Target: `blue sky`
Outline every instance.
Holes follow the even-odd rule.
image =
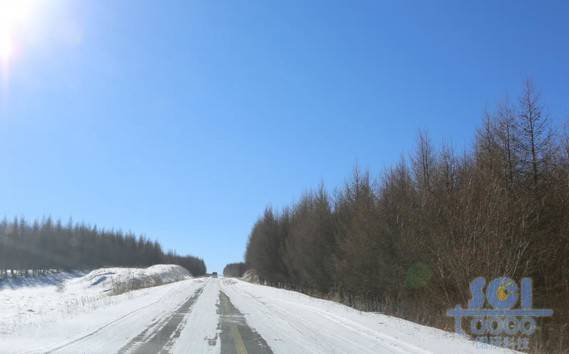
[[[250,228],[267,204],[282,208],[322,181],[332,190],[345,182],[356,162],[376,174],[412,150],[418,129],[428,129],[435,143],[450,142],[459,150],[469,145],[483,113],[505,97],[515,98],[526,78],[534,79],[553,122],[569,118],[569,3],[565,1],[437,1],[412,3],[408,1],[190,1],[38,0],[37,12],[14,35],[18,50],[1,73],[0,114],[0,215],[33,218],[47,215],[143,233],[171,248],[203,257],[211,270],[221,270],[225,263],[241,260]]]

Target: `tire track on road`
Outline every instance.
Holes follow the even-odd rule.
[[[298,302],[287,301],[277,298],[273,299],[268,303],[262,301],[260,297],[244,289],[235,287],[233,282],[228,282],[223,283],[227,286],[226,290],[231,295],[239,295],[250,298],[254,302],[258,304],[257,310],[263,313],[266,318],[279,318],[284,323],[303,337],[309,337],[312,342],[321,346],[323,352],[330,352],[335,349],[329,346],[330,341],[325,338],[332,338],[336,341],[341,342],[353,347],[354,351],[359,353],[370,352],[369,344],[357,342],[337,334],[346,331],[357,333],[363,339],[366,338],[376,342],[375,345],[381,346],[393,353],[409,354],[413,353],[430,354],[434,352],[422,348],[413,344],[402,341],[397,338],[387,334],[372,330],[345,317],[341,317],[330,312]],[[307,314],[312,314],[325,319],[341,328],[337,333],[330,332],[323,328],[316,328],[307,321]]]
[[[191,312],[192,307],[204,290],[205,285],[198,289],[190,298],[170,315],[160,322],[160,325],[157,329],[153,328],[154,332],[149,338],[148,332],[151,328],[148,328],[142,332],[120,349],[119,353],[123,354],[130,353],[142,354],[147,353],[168,353],[177,338],[180,334],[183,319]]]
[[[84,340],[95,335],[108,327],[113,325],[134,314],[138,312],[154,305],[162,301],[163,297],[151,303],[136,309],[122,316],[87,334],[83,336],[64,344],[45,352],[45,354],[51,354]]]
[[[248,326],[244,316],[231,302],[228,296],[222,291],[219,292],[219,300],[218,311],[220,315],[219,320],[219,326],[221,330],[221,354],[271,354],[273,353],[267,343],[258,333]]]

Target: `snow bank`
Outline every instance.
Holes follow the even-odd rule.
[[[125,300],[118,296],[110,296],[128,292],[125,296],[132,297],[140,296],[140,292],[129,292],[132,290],[157,286],[191,278],[190,274],[185,268],[175,265],[157,265],[146,268],[103,268],[92,271],[87,274],[78,272],[74,273],[58,273],[32,278],[8,279],[0,283],[0,337],[4,334],[11,333],[20,327],[31,324],[37,325],[51,323],[114,304]]]
[[[10,276],[0,280],[0,291],[6,289],[12,289],[12,290],[24,287],[38,287],[59,285],[68,280],[82,276],[87,273],[82,271],[64,272],[51,271],[46,274],[30,277],[16,276]]]
[[[518,352],[474,342],[458,335],[390,316],[375,313],[361,312],[341,304],[308,296],[297,292],[253,284],[235,279],[224,279],[220,281],[221,289],[230,299],[232,303],[246,318],[247,324],[264,338],[275,354],[284,353],[323,353],[392,354],[396,353],[415,354],[430,354],[449,353],[472,354],[484,353],[489,354],[513,354]]]
[[[116,353],[144,331],[150,337],[167,322],[180,306],[186,302],[198,289],[203,287],[203,281],[199,279],[189,279],[164,285],[141,289],[115,296],[104,295],[105,303],[100,303],[92,310],[86,309],[72,315],[53,313],[42,321],[20,324],[11,332],[3,332],[0,321],[0,354],[19,354],[46,353],[58,348],[55,352],[59,354],[94,353]],[[187,328],[197,336],[215,336],[217,322],[215,300],[214,296],[214,303],[205,308],[196,303],[195,308],[201,315]],[[201,344],[207,350],[195,350],[190,353],[213,353],[207,348],[213,348],[201,337],[197,345]],[[50,299],[37,299],[46,307],[58,306]],[[210,319],[205,329],[201,319],[205,316]]]
[[[165,284],[190,278],[190,273],[183,267],[176,265],[156,265],[144,269],[140,268],[102,268],[93,271],[81,278],[79,284],[85,288],[91,288],[95,287],[109,291],[114,295],[120,294],[132,290]]]
[[[243,280],[251,283],[258,284],[260,283],[259,278],[257,273],[254,269],[250,269],[245,272],[241,278]]]

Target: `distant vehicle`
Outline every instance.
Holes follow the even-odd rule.
[[[213,272],[212,275],[213,278],[217,278],[218,276],[217,272]]]

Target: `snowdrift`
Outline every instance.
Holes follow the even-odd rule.
[[[241,280],[243,280],[251,283],[258,284],[260,283],[259,278],[257,273],[254,269],[250,269],[245,272],[241,278]]]
[[[507,354],[522,353],[481,343],[475,342],[457,334],[418,324],[391,316],[369,312],[362,312],[338,303],[309,296],[298,292],[254,284],[233,278],[219,280],[221,290],[229,297],[232,304],[244,314],[248,325],[266,340],[274,353],[341,353],[374,354],[441,354],[445,353],[470,354]]]
[[[140,268],[103,268],[95,270],[80,279],[79,283],[86,288],[94,288],[105,289],[102,291],[110,291],[114,295],[123,293],[132,290],[156,286],[186,279],[191,277],[190,273],[183,267],[176,265],[156,265],[144,269]]]
[[[49,323],[79,314],[93,311],[106,306],[124,301],[123,297],[134,298],[141,296],[147,290],[129,291],[131,290],[154,287],[158,285],[172,283],[191,278],[190,273],[183,267],[176,265],[157,265],[146,268],[103,268],[91,271],[87,274],[83,272],[60,272],[36,277],[7,279],[0,282],[0,339],[3,333],[12,333],[16,328],[30,324]],[[118,295],[129,292],[124,296]]]
[[[31,287],[36,287],[57,286],[62,284],[66,281],[81,277],[87,273],[82,271],[62,272],[53,271],[42,275],[25,277],[23,276],[10,276],[0,280],[0,291],[5,290],[12,290],[24,287],[28,288]]]

